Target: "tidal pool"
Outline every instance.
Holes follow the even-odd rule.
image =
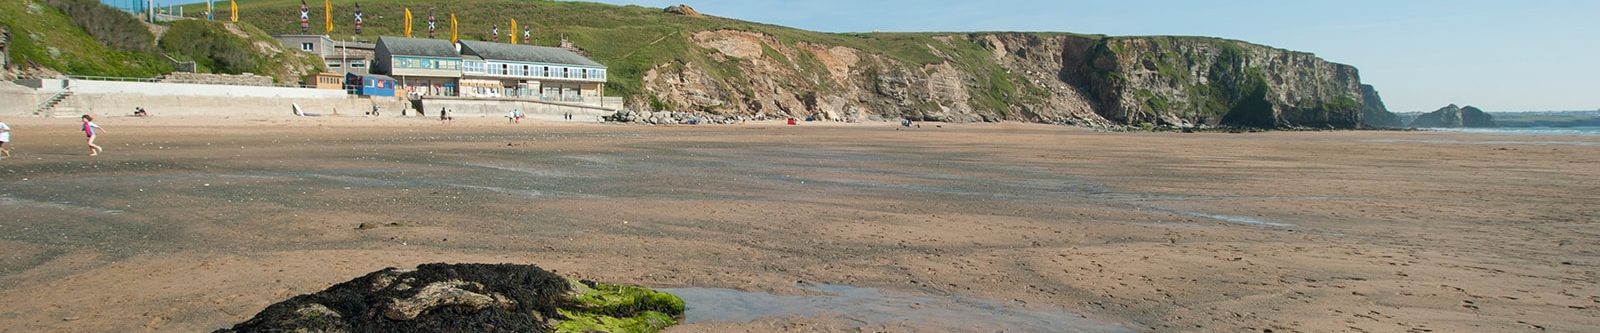
[[[835,318],[858,327],[901,325],[921,329],[937,329],[945,331],[1010,332],[1134,332],[1130,329],[1118,325],[1096,321],[1065,311],[1039,311],[1021,306],[952,295],[912,294],[869,288],[824,284],[800,286],[814,294],[794,296],[716,288],[669,288],[657,289],[680,296],[687,304],[686,323],[709,322],[741,323],[770,318],[796,317]]]

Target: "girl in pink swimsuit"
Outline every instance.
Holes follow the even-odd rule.
[[[90,152],[89,156],[97,156],[103,149],[94,143],[98,131],[103,131],[103,128],[100,127],[92,122],[93,118],[91,115],[82,115],[82,129],[85,133],[87,137],[87,142]]]

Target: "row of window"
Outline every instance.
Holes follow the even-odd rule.
[[[393,57],[393,64],[395,68],[442,70],[461,70],[461,60],[423,58]]]
[[[366,68],[367,66],[366,62],[361,60],[350,61],[350,68]],[[338,62],[331,62],[326,64],[330,68],[341,68],[342,64]]]
[[[478,74],[550,78],[581,79],[605,79],[605,69],[572,68],[562,67],[504,64],[500,63],[488,63],[476,61],[467,61],[463,63],[464,72]]]

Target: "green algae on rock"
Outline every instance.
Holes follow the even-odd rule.
[[[449,331],[472,332],[656,332],[676,323],[686,310],[683,301],[676,296],[640,287],[571,281],[533,265],[499,264],[423,264],[413,271],[389,268],[331,287],[318,293],[302,295],[269,306],[248,321],[215,332],[429,332]]]
[[[646,333],[657,332],[670,326],[677,324],[677,319],[683,316],[686,306],[682,299],[669,293],[656,291],[641,287],[598,283],[586,280],[572,283],[571,302],[570,309],[558,310],[565,319],[555,323],[555,332],[570,333],[596,332],[627,333]]]

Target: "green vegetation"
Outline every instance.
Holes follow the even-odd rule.
[[[102,43],[125,51],[138,52],[148,52],[153,50],[155,40],[154,36],[141,21],[133,16],[103,4],[97,0],[42,0],[46,3],[61,10],[72,22]]]
[[[1335,99],[1331,101],[1325,101],[1318,106],[1322,110],[1361,110],[1361,104],[1352,97],[1344,96]]]
[[[695,32],[727,29],[762,33],[774,36],[783,46],[796,47],[801,43],[844,46],[879,54],[916,66],[944,62],[929,47],[949,48],[933,38],[942,34],[898,33],[830,34],[716,17],[689,17],[665,13],[660,8],[557,1],[495,0],[455,2],[432,0],[398,0],[361,3],[366,21],[361,40],[374,41],[379,36],[402,35],[403,10],[409,7],[413,13],[413,37],[427,37],[426,18],[431,8],[440,27],[434,38],[449,39],[449,14],[454,13],[458,18],[461,39],[485,39],[492,24],[499,24],[504,31],[512,18],[532,29],[535,45],[554,46],[564,36],[609,68],[610,79],[606,87],[607,94],[617,96],[643,96],[643,74],[659,64],[694,64],[717,74],[718,79],[737,78],[742,73],[730,64],[719,64],[708,57],[708,52],[693,43],[692,36]],[[241,19],[274,34],[300,33],[298,11],[300,2],[295,0],[260,0],[239,3]],[[352,33],[354,0],[334,0],[334,32],[330,35],[336,39],[349,38]],[[986,106],[1001,109],[1005,98],[1024,94],[1001,87],[981,94]],[[781,62],[798,63],[808,77],[826,78],[826,74],[814,60],[773,57]],[[312,6],[311,34],[324,33],[322,7]],[[998,70],[999,79],[984,74],[977,77],[983,82],[1011,82],[1019,79]],[[981,50],[975,42],[956,40],[957,48]],[[204,4],[184,8],[187,13],[202,13]],[[227,17],[224,8],[217,16]]]
[[[793,67],[794,65],[792,61],[786,56],[769,45],[763,42],[761,46],[762,46],[763,55],[774,60],[787,67]]]
[[[326,69],[319,56],[284,48],[269,34],[247,23],[223,23],[198,20],[186,20],[172,23],[169,30],[162,36],[160,46],[170,56],[176,59],[196,62],[196,72],[205,73],[230,74],[253,73],[272,77],[279,83],[302,83],[306,77]]]
[[[657,332],[677,323],[676,317],[681,316],[686,308],[684,301],[676,296],[642,287],[593,283],[570,282],[576,294],[570,298],[572,306],[565,306],[558,311],[565,319],[556,324],[555,331],[576,333],[591,332],[634,333],[646,333]]]
[[[183,60],[196,61],[198,72],[231,74],[254,73],[259,72],[262,61],[246,40],[230,32],[220,23],[197,20],[186,20],[173,23],[171,27],[163,36],[160,43],[163,50],[167,51],[170,56]]]
[[[155,53],[129,51],[110,47],[98,41],[77,24],[62,10],[35,0],[15,0],[11,1],[0,1],[0,25],[9,26],[12,30],[10,62],[20,66],[36,66],[54,69],[68,74],[98,76],[151,77],[171,71],[172,65]],[[127,29],[149,33],[141,24]],[[106,19],[99,24],[113,25],[120,20]]]

